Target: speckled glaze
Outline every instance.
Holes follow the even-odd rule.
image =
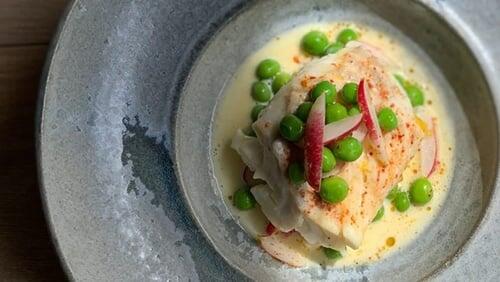
[[[498,183],[500,84],[500,52],[498,48],[500,19],[496,14],[500,6],[497,1],[432,1],[414,2],[392,1],[251,1],[162,1],[80,0],[71,5],[52,48],[42,82],[37,131],[40,180],[48,221],[63,264],[69,276],[78,281],[138,281],[161,280],[185,281],[306,280],[391,280],[494,281],[500,276],[500,197]],[[265,255],[231,218],[221,201],[211,169],[210,150],[211,121],[224,86],[243,59],[269,38],[297,24],[321,20],[337,20],[354,19],[395,28],[419,45],[436,66],[437,80],[450,86],[447,98],[452,108],[464,109],[451,113],[456,124],[457,164],[451,191],[439,216],[426,231],[427,236],[408,246],[404,252],[371,265],[332,270],[314,268],[303,270],[285,267]]]

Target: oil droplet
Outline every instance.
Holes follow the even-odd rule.
[[[395,242],[395,238],[393,237],[388,237],[386,240],[386,244],[389,248],[390,247],[394,246]]]

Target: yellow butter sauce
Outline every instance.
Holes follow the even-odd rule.
[[[258,208],[242,212],[233,207],[231,196],[235,190],[244,185],[241,176],[244,165],[236,152],[230,148],[231,139],[239,128],[245,128],[251,124],[250,113],[254,103],[250,94],[251,84],[256,81],[255,70],[260,61],[267,58],[272,58],[280,62],[282,70],[291,73],[298,71],[303,65],[313,59],[301,51],[300,42],[303,35],[312,30],[319,30],[325,32],[332,43],[340,31],[347,26],[359,32],[359,40],[378,47],[393,61],[397,63],[406,76],[420,85],[424,92],[426,100],[426,106],[437,119],[437,131],[439,143],[439,155],[440,165],[430,179],[433,184],[434,196],[430,203],[421,207],[412,206],[408,211],[401,213],[394,209],[389,200],[385,201],[385,213],[381,220],[371,224],[366,231],[362,244],[357,250],[348,249],[346,256],[335,262],[334,267],[365,264],[370,263],[401,249],[420,234],[438,212],[448,190],[453,160],[453,140],[443,132],[451,132],[450,123],[441,106],[440,92],[420,59],[386,31],[372,28],[361,24],[351,23],[317,23],[297,27],[272,39],[259,50],[245,59],[224,91],[224,95],[218,106],[212,135],[214,147],[213,156],[216,179],[229,208],[237,221],[254,237],[263,234],[267,221]],[[417,154],[403,174],[403,180],[399,186],[406,191],[411,182],[419,176],[419,158]],[[325,263],[325,259],[316,251],[310,256],[316,263]]]

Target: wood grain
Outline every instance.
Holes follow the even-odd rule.
[[[59,19],[59,17],[68,1],[66,0],[0,0],[0,46],[10,45],[41,44],[47,44],[50,39]]]
[[[34,115],[37,96],[38,81],[47,46],[19,46],[17,47],[0,47],[0,109],[0,188],[0,244],[0,272],[2,281],[59,281],[64,280],[64,275],[60,267],[47,230],[42,210],[37,182],[34,141]]]
[[[0,281],[62,281],[66,280],[53,247],[42,210],[39,188],[37,183],[34,134],[34,119],[40,73],[42,68],[48,44],[66,2],[65,0],[0,0]]]

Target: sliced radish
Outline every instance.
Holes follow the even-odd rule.
[[[361,124],[362,120],[362,114],[357,114],[357,115],[345,118],[339,121],[331,123],[325,126],[324,130],[323,143],[325,144],[330,143],[343,138],[347,136],[357,128]]]
[[[417,117],[425,123],[426,127],[427,135],[421,141],[420,145],[421,171],[424,176],[429,177],[435,170],[438,164],[438,140],[436,132],[436,126],[434,121],[431,116],[426,113],[424,109],[417,109],[416,112]]]
[[[427,136],[423,138],[420,144],[421,168],[422,174],[428,178],[435,170],[437,166],[438,162],[437,138],[435,138],[435,134],[431,136]]]
[[[262,248],[274,258],[293,267],[301,267],[306,266],[311,264],[311,260],[304,255],[310,252],[305,245],[302,238],[296,231],[290,234],[283,233],[278,231],[269,236],[260,237],[260,243]]]
[[[360,124],[352,133],[352,137],[356,139],[361,142],[363,141],[366,136],[368,131],[365,125],[364,124]]]
[[[363,119],[368,131],[369,137],[378,153],[378,157],[381,162],[385,164],[388,162],[388,157],[386,149],[385,144],[380,127],[378,123],[377,115],[374,107],[368,94],[368,89],[364,79],[362,79],[359,84],[358,91],[358,99],[359,105],[363,114]]]
[[[316,99],[310,111],[305,128],[304,141],[305,174],[307,182],[315,189],[318,190],[320,185],[322,172],[322,160],[323,140],[325,124],[325,95],[322,95]]]

